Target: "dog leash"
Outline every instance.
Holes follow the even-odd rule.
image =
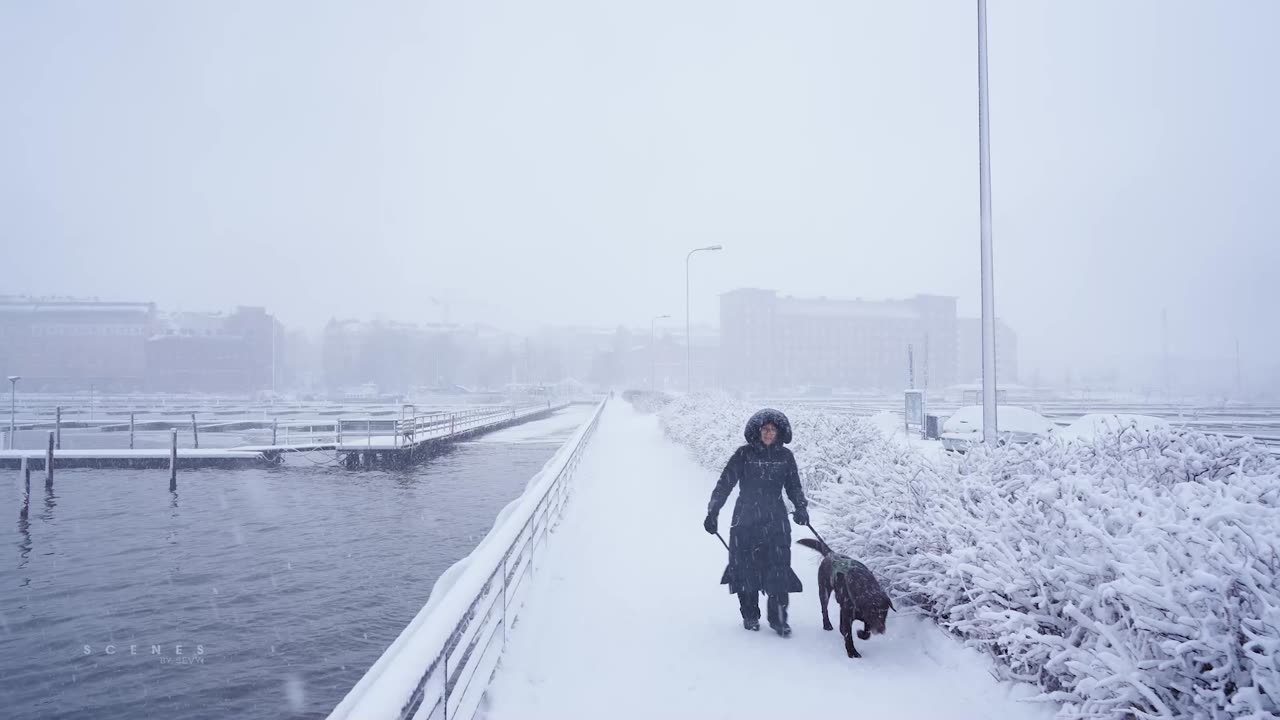
[[[806,523],[805,525],[814,535],[819,542],[830,551],[830,547],[821,536],[813,527],[810,523]]]
[[[830,547],[812,525],[808,523],[804,524],[814,535],[823,546],[830,549]],[[727,551],[731,551],[728,544],[717,530],[715,534]]]

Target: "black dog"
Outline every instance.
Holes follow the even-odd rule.
[[[862,657],[853,644],[852,622],[857,619],[863,623],[863,629],[857,633],[860,640],[868,640],[872,635],[885,633],[888,610],[896,610],[870,570],[863,564],[844,555],[836,553],[817,540],[806,538],[798,541],[799,544],[819,552],[823,555],[818,574],[819,594],[824,630],[833,630],[828,613],[828,602],[833,589],[840,607],[840,630],[845,640],[846,651],[850,658]]]

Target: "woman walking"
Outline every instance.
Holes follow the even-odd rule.
[[[795,523],[808,525],[807,503],[802,490],[794,456],[784,445],[792,439],[790,423],[785,414],[773,409],[762,409],[749,419],[744,432],[747,443],[736,450],[726,465],[712,493],[704,526],[708,533],[717,534],[719,512],[735,486],[739,487],[739,496],[734,508],[730,536],[729,561],[721,579],[738,598],[744,627],[749,630],[759,630],[759,592],[768,595],[767,609],[769,625],[785,638],[792,633],[787,620],[788,593],[802,591],[802,583],[790,567],[791,532],[782,495],[784,489],[795,508]]]

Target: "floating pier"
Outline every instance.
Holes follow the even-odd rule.
[[[399,418],[336,419],[331,423],[308,424],[305,431],[290,439],[287,428],[283,443],[275,423],[257,425],[272,428],[272,443],[220,449],[177,448],[177,427],[190,426],[195,444],[200,430],[211,432],[247,429],[251,422],[224,423],[208,426],[180,423],[133,423],[103,427],[105,431],[129,431],[131,447],[133,432],[142,429],[170,429],[173,439],[170,447],[143,449],[61,449],[60,428],[50,432],[49,448],[0,450],[0,468],[44,470],[51,457],[53,468],[160,468],[183,469],[206,468],[238,468],[282,464],[287,453],[314,452],[335,452],[347,468],[402,467],[429,457],[451,444],[481,434],[547,417],[569,405],[568,404],[507,407],[488,406],[464,411],[417,414],[407,405]]]

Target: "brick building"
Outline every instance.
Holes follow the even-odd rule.
[[[956,298],[921,294],[905,300],[841,300],[779,296],[774,290],[739,289],[721,295],[721,358],[723,383],[730,388],[749,390],[772,390],[816,385],[834,388],[905,388],[908,383],[908,346],[913,350],[917,387],[950,385],[957,380],[957,339]]]
[[[128,391],[144,388],[146,372],[146,343],[156,324],[155,305],[150,303],[0,298],[0,376],[20,375],[24,390],[52,392],[86,389],[92,386],[105,391]]]

